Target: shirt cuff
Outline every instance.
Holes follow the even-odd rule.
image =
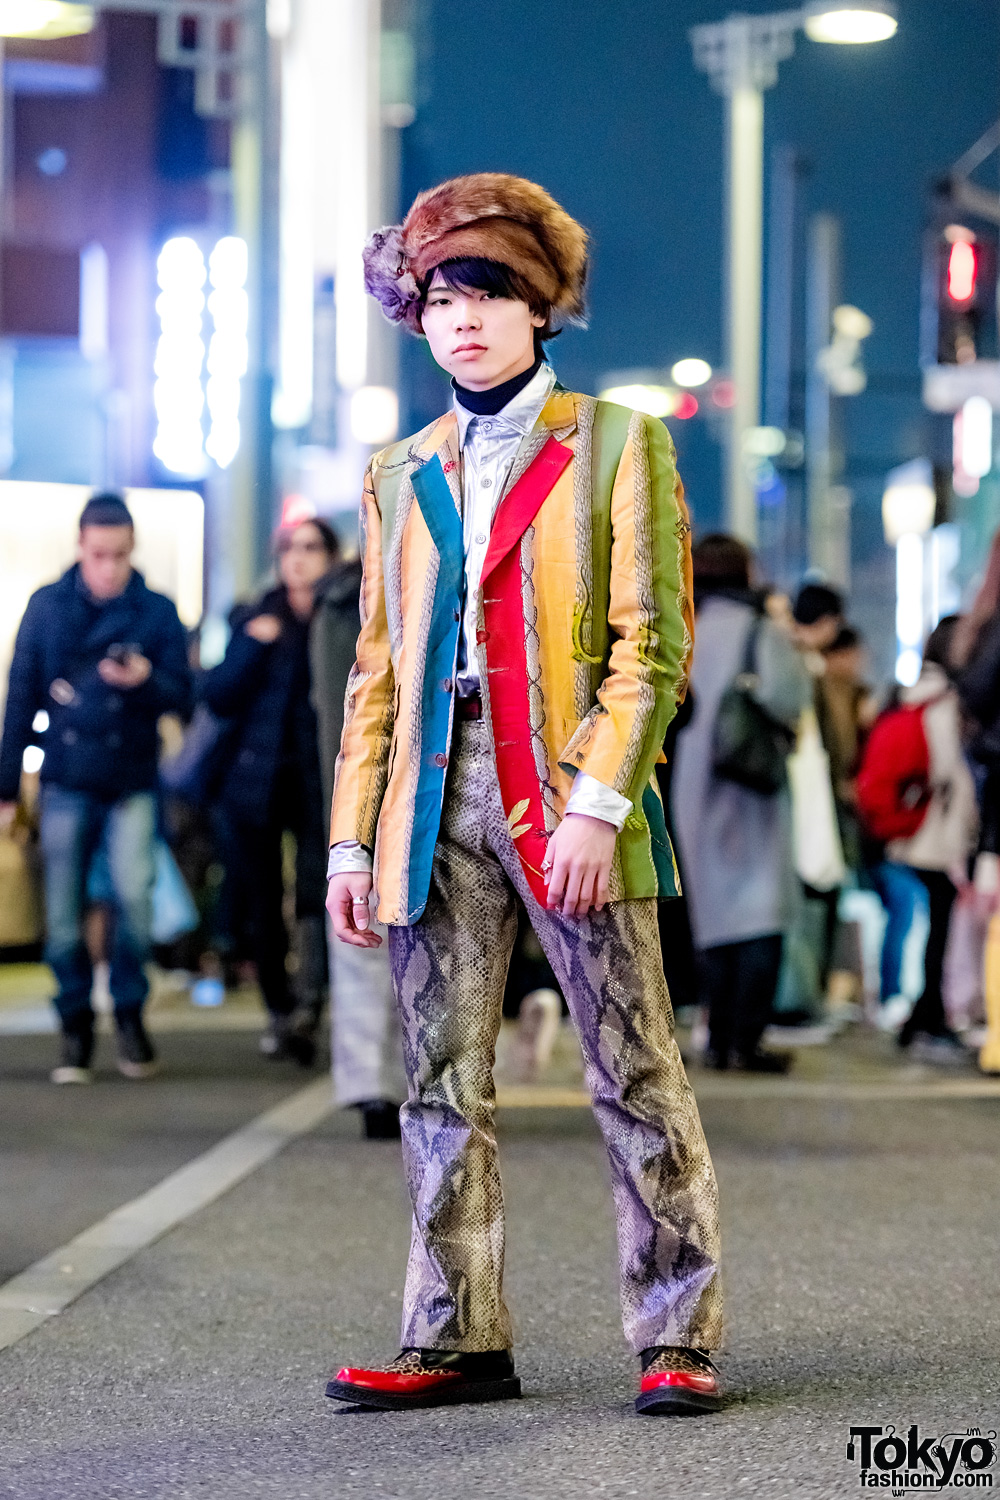
[[[327,878],[344,873],[364,873],[371,874],[373,870],[373,858],[368,848],[355,841],[343,841],[331,847],[328,861]]]
[[[565,812],[597,818],[611,824],[620,832],[633,806],[631,801],[596,779],[579,771],[574,780],[573,787]]]

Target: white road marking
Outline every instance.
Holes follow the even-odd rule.
[[[235,1132],[137,1198],[119,1208],[65,1244],[0,1286],[0,1350],[10,1346],[62,1311],[80,1295],[147,1246],[221,1196],[296,1139],[314,1129],[334,1108],[329,1078],[319,1079]]]

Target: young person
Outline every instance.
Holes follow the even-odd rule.
[[[131,1080],[147,1079],[156,1069],[155,1053],[141,1018],[149,987],[144,967],[151,947],[159,717],[167,713],[188,714],[192,693],[185,634],[172,601],[148,588],[131,563],[135,542],[132,516],[119,494],[95,494],[81,511],[76,563],[56,582],[40,588],[30,597],[18,634],[10,674],[0,758],[0,827],[13,815],[20,782],[22,757],[39,711],[48,717],[41,774],[41,839],[46,905],[46,958],[59,984],[55,1002],[62,1031],[62,1058],[50,1076],[59,1085],[91,1082],[95,1034],[91,996],[93,973],[83,931],[88,870],[99,851],[105,854],[113,896],[114,928],[109,967],[120,1071]]]
[[[518,1396],[509,1313],[503,1298],[504,1214],[494,1129],[493,1059],[519,894],[572,1011],[615,1184],[625,1334],[642,1363],[640,1411],[710,1411],[721,1399],[710,1356],[722,1332],[716,1182],[699,1118],[675,1042],[657,935],[656,897],[676,894],[675,868],[652,770],[685,685],[692,638],[689,527],[669,436],[659,421],[561,389],[543,355],[543,341],[582,312],[587,256],[585,231],[537,184],[495,173],[455,179],[418,196],[403,225],[375,234],[366,254],[366,285],[390,317],[424,336],[454,385],[454,408],[423,431],[375,455],[366,478],[362,511],[365,568],[356,666],[351,676],[333,805],[328,905],[338,939],[362,947],[380,942],[368,923],[373,854],[403,1035],[410,1098],[401,1110],[404,1156],[415,1221],[404,1297],[401,1354],[383,1370],[343,1368],[326,1391],[339,1400],[393,1409]]]

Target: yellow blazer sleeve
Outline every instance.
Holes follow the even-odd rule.
[[[597,703],[575,732],[559,761],[597,779],[638,805],[663,745],[666,730],[684,695],[693,642],[693,618],[689,521],[671,438],[661,422],[635,412],[613,484],[611,499],[612,546],[608,616],[611,644],[607,674],[597,693]]]
[[[370,466],[366,474],[360,516],[363,574],[360,598],[361,629],[346,692],[344,725],[336,768],[331,818],[330,844],[352,839],[373,849],[379,813],[386,786],[394,719],[395,687],[384,593],[381,515]]]

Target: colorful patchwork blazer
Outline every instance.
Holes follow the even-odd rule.
[[[562,817],[576,772],[583,771],[627,797],[634,806],[618,838],[611,880],[611,899],[677,894],[677,877],[653,770],[661,754],[665,731],[685,690],[693,630],[688,519],[669,434],[659,420],[556,387],[518,454],[494,517],[480,591],[477,645],[484,701],[508,823],[532,890],[545,902],[542,862],[547,841]],[[395,926],[417,922],[426,904],[453,732],[453,698],[464,579],[461,473],[457,420],[451,412],[420,433],[376,454],[366,477],[361,515],[364,573],[357,659],[349,681],[332,811],[331,844],[350,839],[374,848],[380,919]]]

